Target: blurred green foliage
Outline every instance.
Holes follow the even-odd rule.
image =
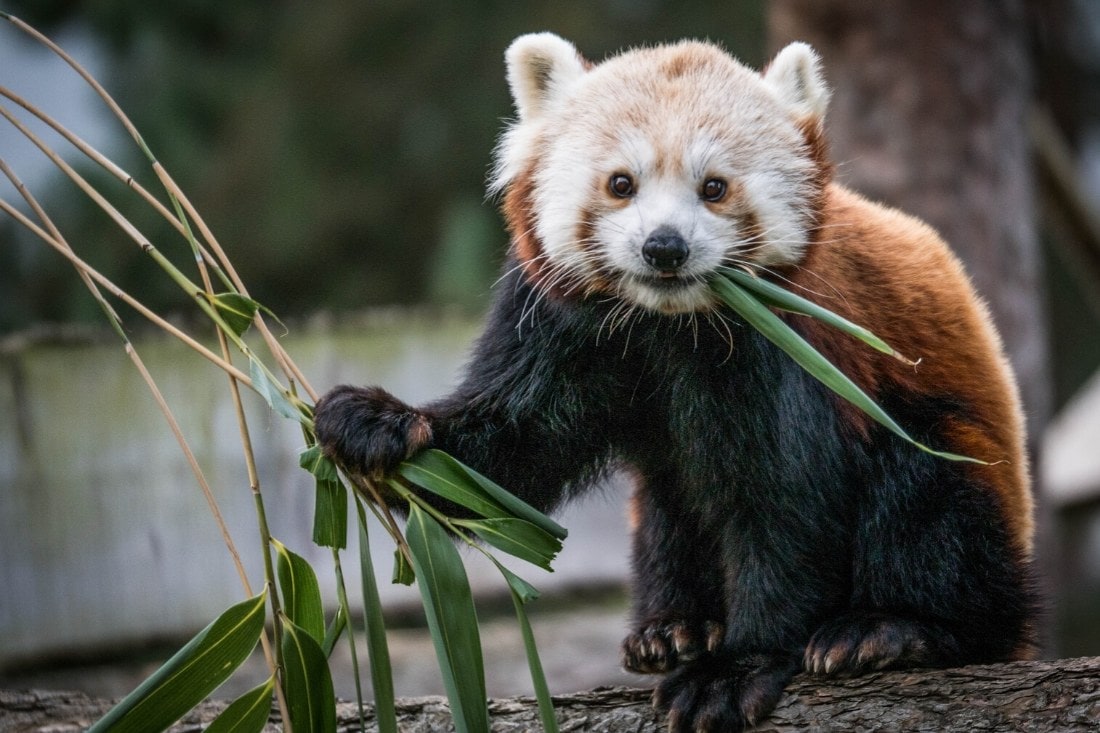
[[[622,47],[692,36],[718,41],[749,63],[760,64],[765,39],[763,1],[679,3],[668,0],[414,2],[334,0],[325,3],[197,0],[88,0],[8,0],[10,11],[47,31],[74,21],[91,29],[109,51],[112,73],[103,81],[216,232],[256,298],[281,314],[429,300],[484,302],[506,247],[506,236],[491,201],[484,200],[484,184],[496,135],[511,111],[501,54],[513,37],[527,31],[552,30],[574,41],[585,55],[597,59]],[[74,246],[126,289],[167,310],[180,301],[168,283],[151,276],[142,254],[62,180],[45,198]],[[15,285],[0,297],[0,331],[23,327],[30,321],[99,317],[70,268],[52,253],[18,260],[0,248],[0,266]],[[132,209],[134,220],[162,250],[188,253],[151,215]],[[118,202],[133,197],[99,176]],[[119,162],[134,172],[142,167],[136,156]]]

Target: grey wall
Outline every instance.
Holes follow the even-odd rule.
[[[0,354],[0,667],[49,656],[132,645],[157,637],[190,635],[244,595],[238,576],[189,467],[142,380],[117,341],[108,334],[91,342],[24,341],[6,343]],[[445,393],[455,381],[467,348],[478,329],[476,320],[438,313],[431,315],[376,314],[360,323],[297,325],[283,342],[319,390],[341,382],[379,383],[412,403]],[[224,376],[180,344],[158,335],[136,340],[137,348],[172,407],[215,492],[255,589],[262,587],[261,550],[236,424]],[[336,603],[330,552],[310,543],[313,499],[310,477],[296,466],[302,440],[294,424],[274,417],[258,397],[245,395],[268,518],[274,536],[315,564],[326,598]],[[516,561],[512,567],[542,590],[580,583],[618,582],[625,576],[627,542],[620,486],[575,505],[561,520],[572,533],[552,575]],[[415,589],[388,585],[393,545],[376,524],[370,538],[385,604],[418,603]],[[468,567],[473,585],[480,591],[503,588],[491,566],[470,553]],[[353,604],[360,595],[354,533],[343,562]]]

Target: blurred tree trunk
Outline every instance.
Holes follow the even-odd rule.
[[[965,262],[980,292],[988,301],[1019,378],[1028,417],[1032,455],[1050,409],[1047,336],[1045,328],[1041,260],[1033,204],[1033,182],[1026,126],[1032,78],[1025,0],[886,0],[874,4],[858,0],[773,0],[769,20],[773,50],[792,40],[806,40],[820,52],[834,95],[826,122],[839,181],[870,197],[919,216],[937,228]]]

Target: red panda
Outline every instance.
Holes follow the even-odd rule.
[[[445,449],[541,509],[552,510],[614,468],[633,476],[633,630],[622,644],[622,662],[630,671],[664,674],[653,697],[674,731],[738,731],[766,717],[797,670],[828,676],[907,666],[948,666],[1027,657],[1033,647],[1037,604],[1032,567],[1032,505],[1020,407],[1014,380],[991,320],[956,258],[929,226],[865,199],[834,182],[822,123],[829,95],[816,54],[805,43],[786,46],[762,74],[752,71],[712,44],[690,42],[633,50],[593,65],[564,39],[545,33],[519,37],[505,55],[518,118],[502,135],[490,189],[502,195],[512,243],[504,274],[462,382],[453,394],[421,407],[411,407],[379,388],[336,387],[318,402],[314,421],[320,444],[349,472],[378,475],[426,445]],[[780,314],[921,442],[988,462],[954,463],[922,453],[842,401],[716,300],[707,284],[720,266],[748,268],[871,329],[920,364],[914,367],[874,351],[811,319]]]

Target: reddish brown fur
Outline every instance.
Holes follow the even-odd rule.
[[[981,482],[995,490],[1011,533],[1021,552],[1030,553],[1033,524],[1021,419],[1011,375],[984,304],[972,292],[959,262],[930,227],[900,212],[876,205],[834,183],[826,188],[818,241],[809,250],[803,264],[789,274],[795,290],[826,307],[871,329],[905,356],[921,362],[914,367],[870,349],[856,348],[852,338],[818,322],[803,318],[798,323],[805,336],[872,397],[885,391],[919,396],[940,394],[942,385],[952,385],[952,395],[968,407],[973,420],[953,420],[945,426],[950,445],[937,447],[988,461],[990,465],[967,464]],[[845,412],[856,429],[866,430],[868,417],[850,410]]]

